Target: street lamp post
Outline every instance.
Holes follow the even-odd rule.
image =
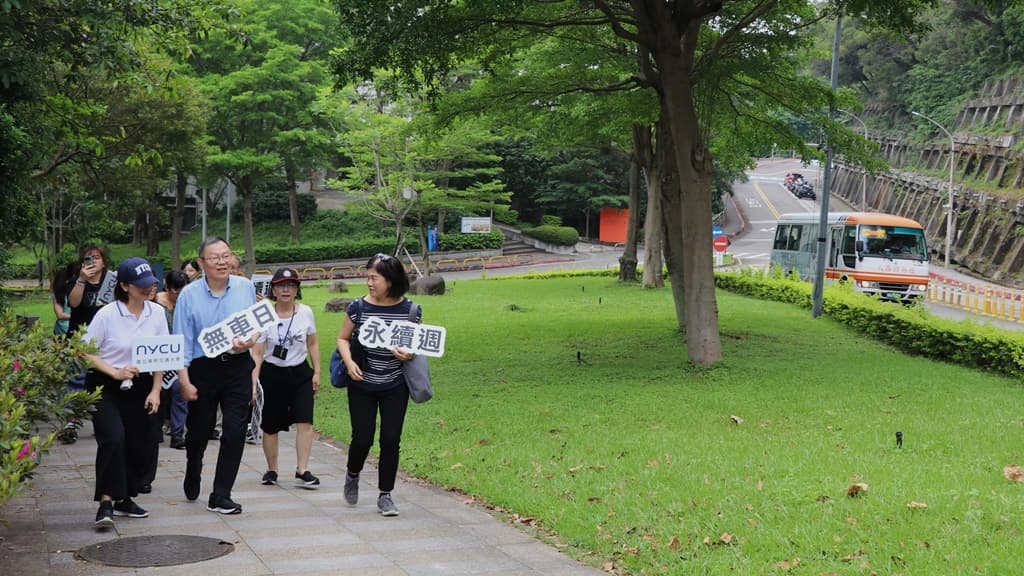
[[[911,110],[911,114],[922,118],[930,122],[940,129],[950,140],[949,172],[947,216],[945,246],[945,267],[949,269],[953,230],[952,226],[953,220],[953,194],[955,155],[955,142],[952,134],[942,125],[933,119],[921,113]]]
[[[839,109],[838,111],[844,113],[860,123],[863,129],[865,141],[868,139],[868,130],[866,124],[857,116],[843,109]],[[867,211],[866,194],[866,168],[862,175],[862,188],[861,209]]]

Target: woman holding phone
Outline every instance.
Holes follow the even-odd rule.
[[[158,282],[148,262],[141,258],[128,258],[118,267],[118,283],[114,290],[115,302],[98,310],[82,338],[95,346],[98,353],[85,355],[90,365],[86,378],[86,389],[91,390],[101,389],[102,393],[93,416],[94,431],[97,444],[95,500],[100,502],[94,525],[102,529],[113,527],[115,515],[137,518],[148,517],[148,512],[133,501],[144,484],[147,468],[158,445],[149,441],[149,418],[159,411],[162,372],[143,373],[132,362],[132,344],[140,337],[168,335],[169,331],[164,309],[151,300],[153,289]]]
[[[76,274],[70,275],[67,297],[70,313],[68,334],[73,334],[81,326],[87,326],[92,320],[98,310],[113,299],[113,276],[108,269],[108,259],[105,248],[95,245],[87,245],[80,250],[81,262]]]

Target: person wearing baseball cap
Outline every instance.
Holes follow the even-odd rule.
[[[253,352],[264,396],[259,428],[263,431],[263,448],[268,468],[262,479],[264,485],[278,484],[278,438],[280,432],[287,431],[292,424],[296,425],[296,457],[295,483],[299,488],[318,489],[321,482],[308,468],[313,436],[313,418],[314,398],[320,384],[320,354],[314,315],[310,307],[296,301],[301,298],[300,277],[293,268],[280,268],[272,275],[270,296],[279,320],[276,326],[270,325],[259,336]]]
[[[166,336],[169,332],[164,309],[150,300],[157,281],[148,262],[141,258],[129,258],[120,265],[114,293],[115,301],[99,309],[85,331],[83,339],[96,347],[97,354],[85,354],[90,366],[86,378],[86,389],[103,391],[93,416],[95,436],[97,442],[95,500],[100,503],[94,526],[103,529],[112,528],[114,515],[136,518],[148,517],[148,512],[131,500],[142,491],[149,464],[154,459],[158,444],[150,441],[150,420],[159,411],[162,372],[146,373],[132,363],[132,347],[139,337]]]

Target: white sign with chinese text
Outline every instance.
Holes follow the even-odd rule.
[[[231,351],[233,339],[237,336],[243,340],[250,340],[265,328],[278,322],[278,317],[274,308],[274,303],[269,300],[262,300],[247,309],[236,313],[216,325],[203,329],[199,337],[201,348],[205,356],[212,358],[224,353]]]
[[[492,228],[492,222],[490,217],[463,217],[461,220],[461,233],[481,233],[483,234],[490,233]]]
[[[413,353],[431,357],[441,357],[444,353],[446,333],[445,327],[414,323],[406,321],[394,321],[389,325],[381,319],[375,317],[371,317],[361,326],[358,337],[359,342],[363,347],[389,349],[398,347],[409,351]]]
[[[160,371],[178,370],[184,366],[184,336],[179,334],[160,336],[142,337],[135,339],[132,343],[132,364],[138,367],[140,371],[150,373]]]

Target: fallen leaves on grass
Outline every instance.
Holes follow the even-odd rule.
[[[703,543],[710,546],[725,545],[729,545],[733,543],[735,539],[735,535],[726,532],[721,534],[718,539],[714,540],[709,536],[707,536],[703,539]]]
[[[798,556],[790,560],[784,560],[776,563],[776,567],[780,570],[785,571],[789,571],[794,569],[798,567],[801,562]]]
[[[670,540],[667,545],[670,550],[679,550],[681,547],[681,541],[677,536],[673,536]]]
[[[850,486],[847,490],[847,495],[851,497],[858,497],[864,494],[869,488],[867,484],[862,482],[857,482]]]
[[[1024,482],[1024,470],[1021,466],[1015,465],[1009,465],[1003,468],[1003,472],[1004,476],[1009,480],[1017,482]]]
[[[906,505],[907,508],[913,510],[924,510],[928,508],[927,503],[912,501]]]
[[[730,415],[730,421],[734,424],[739,425],[743,423],[744,419],[738,416],[734,415]]]

